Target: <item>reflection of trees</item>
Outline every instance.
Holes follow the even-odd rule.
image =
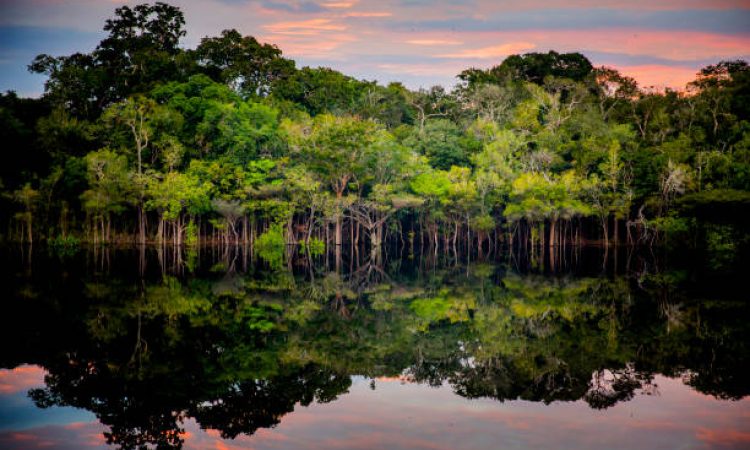
[[[283,415],[293,411],[296,403],[306,406],[315,401],[323,403],[333,401],[342,393],[346,392],[352,382],[348,375],[337,374],[315,366],[309,365],[266,380],[248,380],[229,386],[228,390],[195,406],[191,413],[203,428],[218,429],[224,438],[234,438],[240,434],[252,434],[259,428],[267,428],[277,425]]]
[[[691,299],[681,287],[685,278],[663,274],[641,277],[636,284],[625,277],[601,278],[522,275],[485,264],[460,268],[431,268],[429,272],[394,272],[368,264],[347,274],[325,271],[308,279],[283,270],[243,273],[232,268],[230,275],[220,270],[186,278],[164,276],[160,270],[152,281],[129,277],[39,274],[43,282],[20,275],[9,284],[19,294],[0,321],[0,338],[22,344],[15,348],[4,348],[0,360],[4,366],[33,361],[48,369],[47,387],[30,394],[39,406],[70,405],[91,410],[109,429],[107,440],[124,448],[181,446],[181,420],[193,416],[203,428],[217,429],[228,438],[275,425],[298,404],[331,401],[350,387],[349,375],[394,376],[435,386],[449,384],[457,394],[468,398],[519,399],[545,402],[583,400],[594,408],[606,408],[657,388],[651,383],[655,373],[682,377],[687,385],[720,398],[740,398],[750,393],[750,387],[741,370],[748,361],[747,305],[740,301]]]
[[[651,383],[652,378],[650,374],[636,371],[632,364],[629,364],[624,367],[616,370],[602,369],[594,372],[588,390],[584,396],[585,401],[594,408],[599,409],[604,409],[613,406],[618,402],[630,400],[638,389],[650,394],[656,392],[656,385]]]

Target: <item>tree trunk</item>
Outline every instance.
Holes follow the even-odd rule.
[[[606,217],[601,220],[602,230],[605,244],[608,248],[609,244],[608,221],[608,217]]]
[[[556,227],[556,220],[551,220],[550,223],[549,246],[550,249],[553,249],[555,245]]]
[[[32,219],[32,216],[30,212],[28,213],[27,222],[27,238],[29,243],[33,243]]]
[[[145,244],[146,240],[145,221],[145,217],[142,204],[139,204],[137,209],[138,215],[138,227],[139,225],[138,234],[138,239],[137,243],[142,245]]]

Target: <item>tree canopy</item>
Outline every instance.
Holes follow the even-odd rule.
[[[62,56],[38,55],[28,69],[49,76],[41,99],[21,99],[11,92],[0,96],[0,133],[19,157],[1,169],[8,239],[51,239],[67,233],[98,241],[185,242],[187,232],[195,240],[251,243],[269,229],[281,232],[285,243],[371,244],[377,247],[390,237],[403,242],[408,231],[422,245],[450,248],[484,249],[500,244],[610,243],[627,240],[630,244],[663,242],[669,233],[683,231],[699,233],[705,213],[696,221],[695,201],[680,201],[683,196],[703,203],[744,196],[750,188],[750,122],[748,107],[750,72],[745,61],[722,61],[702,69],[684,91],[647,89],[610,67],[595,67],[582,53],[532,53],[512,55],[488,70],[468,69],[457,75],[460,82],[451,92],[439,86],[413,91],[400,84],[360,80],[329,68],[298,67],[279,48],[232,29],[202,40],[195,50],[182,47],[186,22],[179,8],[162,3],[118,7],[103,27],[107,35],[92,52]],[[735,216],[740,223],[749,215],[743,206]]]

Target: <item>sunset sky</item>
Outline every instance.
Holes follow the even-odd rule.
[[[449,87],[456,83],[455,75],[467,67],[489,67],[500,63],[508,54],[550,50],[583,52],[594,64],[612,66],[637,79],[642,86],[682,88],[701,67],[726,59],[750,59],[750,0],[689,0],[685,1],[633,0],[622,2],[603,0],[529,0],[522,2],[495,0],[266,0],[193,0],[168,2],[181,7],[186,17],[188,33],[182,44],[193,48],[202,37],[218,35],[222,29],[231,28],[277,45],[300,66],[328,66],[355,77],[383,82],[402,81],[411,88],[439,84]],[[143,3],[138,1],[82,0],[0,0],[0,89],[33,96],[42,93],[44,77],[27,73],[26,66],[37,53],[63,55],[78,51],[92,51],[104,34],[100,29],[118,5]]]

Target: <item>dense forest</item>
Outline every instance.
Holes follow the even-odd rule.
[[[65,245],[78,242],[189,245],[204,243],[259,246],[298,245],[307,250],[361,245],[376,252],[385,242],[447,251],[466,248],[482,253],[504,244],[531,249],[553,249],[570,245],[657,245],[674,240],[729,247],[748,241],[746,227],[750,197],[750,66],[744,61],[725,61],[703,68],[683,91],[661,90],[638,86],[635,80],[606,67],[594,67],[583,54],[550,52],[513,55],[488,70],[470,68],[457,75],[459,82],[453,91],[438,87],[413,91],[400,84],[359,80],[327,68],[298,67],[277,48],[231,29],[203,39],[194,50],[180,46],[186,20],[178,8],[162,3],[120,7],[104,26],[107,35],[92,52],[62,56],[38,55],[28,70],[48,76],[42,98],[20,98],[12,92],[0,95],[0,131],[6,154],[0,171],[3,239]]]

